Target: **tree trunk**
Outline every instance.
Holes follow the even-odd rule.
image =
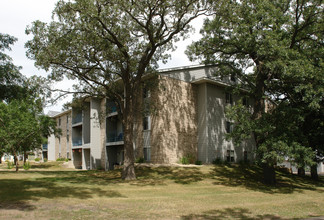
[[[135,161],[134,155],[133,140],[133,128],[134,124],[133,109],[134,107],[132,98],[130,96],[130,88],[125,88],[125,101],[123,115],[124,138],[124,162],[122,174],[122,179],[125,180],[132,180],[136,179],[134,163]]]
[[[264,164],[263,166],[263,170],[264,180],[265,184],[271,185],[275,185],[276,183],[276,177],[275,170],[274,166],[269,166],[268,164]]]
[[[0,154],[0,164],[2,164],[2,158],[3,154]]]
[[[298,176],[303,177],[305,176],[305,171],[304,167],[300,167],[302,168],[298,168]]]
[[[28,156],[25,150],[24,153],[24,159],[23,163],[25,166],[26,162]]]
[[[319,180],[319,179],[317,171],[317,164],[313,165],[311,167],[311,178],[314,180]]]
[[[16,172],[18,172],[19,168],[19,164],[18,159],[16,154],[14,154],[14,161],[16,169]]]

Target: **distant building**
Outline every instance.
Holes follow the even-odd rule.
[[[43,159],[47,158],[50,161],[54,161],[58,159],[59,158],[66,158],[71,159],[72,149],[72,136],[71,119],[72,121],[71,114],[71,110],[66,110],[68,111],[60,112],[49,112],[48,115],[56,121],[57,125],[57,127],[61,129],[61,134],[57,136],[56,137],[53,133],[49,138],[48,136],[48,143],[42,145],[43,157]]]

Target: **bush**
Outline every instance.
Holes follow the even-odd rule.
[[[49,160],[46,158],[44,158],[44,162],[47,162]]]
[[[189,164],[189,158],[185,156],[181,158],[180,161],[181,164]]]
[[[7,161],[7,167],[8,169],[12,169],[14,167],[14,163],[9,161]]]
[[[66,157],[65,162],[68,162],[70,160],[67,158]]]
[[[31,167],[30,163],[28,162],[26,162],[23,166],[23,167],[25,170],[29,170]]]
[[[66,158],[57,158],[56,161],[66,161]],[[67,158],[67,160],[68,160],[68,159]]]
[[[224,164],[224,162],[221,158],[217,158],[215,159],[214,159],[212,163],[216,165]]]
[[[144,163],[145,161],[143,157],[139,157],[141,158],[138,158],[134,161],[137,163]]]
[[[195,165],[202,165],[202,161],[197,160],[195,163]]]
[[[188,155],[184,156],[180,159],[180,163],[183,164],[195,164],[196,160],[194,156],[190,154],[186,154]]]
[[[35,158],[35,161],[38,162],[40,161],[40,158]]]

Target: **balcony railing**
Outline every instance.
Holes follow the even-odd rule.
[[[43,152],[44,150],[48,150],[48,144],[43,144],[42,147]]]
[[[114,135],[108,135],[107,138],[107,143],[110,142],[116,142],[123,141],[124,139],[124,134],[122,133],[120,133],[117,135],[112,134]]]
[[[77,113],[79,114],[74,114],[72,118],[72,124],[76,124],[82,122],[82,113]]]
[[[74,140],[73,142],[73,146],[81,146],[82,144],[82,140]]]

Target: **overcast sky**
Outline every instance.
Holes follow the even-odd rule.
[[[0,0],[0,32],[2,33],[11,35],[19,39],[12,47],[12,51],[6,51],[6,53],[12,57],[15,65],[22,67],[21,73],[29,77],[33,75],[40,75],[45,77],[48,74],[43,70],[37,69],[34,65],[34,61],[27,59],[24,44],[32,37],[26,35],[25,32],[26,27],[36,20],[40,20],[44,22],[50,22],[53,10],[57,1],[58,0]],[[184,52],[187,46],[192,40],[196,40],[200,37],[198,33],[203,19],[199,19],[192,24],[196,27],[196,33],[191,35],[192,37],[184,42],[177,43],[177,50],[172,53],[172,59],[166,64],[160,65],[160,68],[171,68],[175,67],[193,65],[198,63],[191,63],[187,58]],[[63,103],[70,100],[63,100],[55,106],[50,106],[45,109],[45,114],[49,110],[61,111]],[[63,82],[57,85],[58,88],[63,87],[65,88],[70,84],[67,82]]]

